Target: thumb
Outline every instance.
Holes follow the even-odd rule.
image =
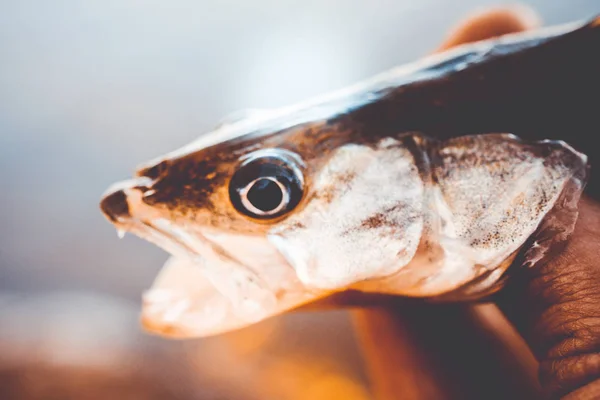
[[[583,198],[579,207],[580,215],[573,234],[563,250],[549,261],[532,267],[520,269],[503,290],[498,293],[498,305],[527,341],[540,363],[540,382],[545,393],[550,398],[565,396],[569,399],[600,399],[600,203]]]
[[[435,52],[440,52],[460,45],[488,39],[506,34],[520,32],[536,28],[541,26],[541,20],[537,13],[532,9],[525,5],[517,4],[510,6],[504,6],[493,8],[486,8],[480,12],[475,12],[468,16],[462,21],[449,33],[444,41]]]

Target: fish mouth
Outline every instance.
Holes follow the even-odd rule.
[[[121,238],[127,231],[161,248],[172,255],[155,280],[151,288],[143,294],[142,323],[148,331],[171,337],[192,337],[212,335],[254,323],[276,313],[278,306],[277,296],[254,271],[234,258],[224,249],[205,236],[200,229],[194,226],[180,226],[168,219],[157,209],[144,203],[143,196],[148,187],[140,178],[115,184],[103,197],[101,207],[105,215],[116,228]]]
[[[142,199],[146,191],[151,189],[153,181],[147,178],[138,178],[120,182],[110,187],[103,195],[100,206],[107,219],[116,227],[119,237],[123,237],[127,231],[163,249],[174,256],[192,259],[201,256],[191,243],[187,243],[178,236],[176,230],[170,227],[169,221],[164,218],[150,206],[145,205]],[[145,215],[144,219],[138,215]]]

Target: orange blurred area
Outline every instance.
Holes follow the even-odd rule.
[[[265,347],[268,347],[271,342],[275,340],[277,336],[282,334],[282,322],[281,318],[274,317],[241,331],[236,334],[228,335],[224,339],[230,347],[233,353],[240,357],[248,357],[253,355],[254,353],[263,351]]]
[[[328,399],[335,400],[339,399],[360,400],[369,398],[367,390],[361,385],[353,380],[351,376],[347,376],[340,371],[336,371],[336,364],[325,361],[311,360],[304,360],[300,357],[294,358],[290,356],[290,359],[274,362],[265,369],[263,377],[257,389],[264,388],[265,398],[315,399]]]
[[[400,64],[412,61],[436,49],[451,28],[475,9],[498,4],[490,0],[443,1],[335,0],[308,2],[262,0],[248,1],[134,0],[78,1],[0,1],[0,288],[0,400],[38,400],[153,399],[362,400],[373,396],[347,311],[299,312],[273,318],[242,330],[215,337],[185,341],[171,341],[145,334],[138,324],[142,292],[149,287],[168,256],[161,250],[130,235],[119,242],[112,226],[103,219],[97,203],[109,184],[130,176],[137,165],[184,144],[213,128],[226,115],[239,109],[282,106],[349,85]],[[525,1],[538,10],[545,24],[570,22],[597,13],[597,0],[562,1]]]

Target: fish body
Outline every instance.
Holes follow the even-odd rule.
[[[248,117],[225,123],[192,143],[141,167],[134,178],[109,188],[100,205],[108,219],[120,230],[129,231],[158,245],[173,255],[144,298],[143,320],[146,328],[161,334],[180,337],[204,336],[236,329],[345,289],[416,297],[455,300],[477,299],[499,289],[516,257],[523,263],[534,264],[570,233],[577,217],[577,202],[587,180],[587,157],[564,142],[549,139],[565,135],[561,128],[591,129],[592,114],[585,104],[576,104],[566,97],[575,90],[592,91],[598,88],[598,61],[585,46],[600,44],[598,22],[593,22],[504,37],[465,46],[396,69],[348,89],[295,106],[251,113]],[[537,115],[560,107],[561,114]],[[573,77],[565,84],[564,73]]]

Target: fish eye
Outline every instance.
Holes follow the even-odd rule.
[[[248,157],[232,177],[229,187],[229,195],[233,205],[240,213],[256,219],[267,219],[279,217],[294,209],[301,200],[303,193],[303,178],[301,172],[293,158],[284,153],[259,151],[256,155]]]

